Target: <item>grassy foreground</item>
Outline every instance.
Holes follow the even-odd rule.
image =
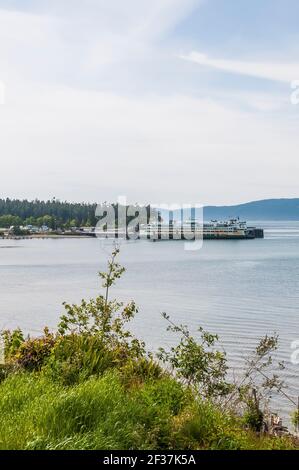
[[[124,325],[135,315],[136,307],[133,302],[125,306],[108,298],[109,289],[124,270],[115,261],[116,252],[110,263],[108,273],[101,273],[104,283],[105,295],[79,305],[65,305],[66,313],[61,318],[57,333],[51,333],[46,329],[43,338],[24,338],[20,330],[3,333],[5,345],[5,363],[0,370],[0,449],[107,449],[296,449],[296,443],[292,437],[274,437],[261,432],[258,428],[261,417],[257,402],[253,403],[249,386],[238,387],[239,396],[236,401],[236,390],[224,380],[226,368],[224,355],[209,348],[214,345],[215,337],[202,331],[202,341],[198,343],[183,329],[183,341],[169,353],[160,352],[160,360],[168,361],[170,368],[161,367],[161,363],[145,352],[144,345],[125,330]],[[268,342],[260,352],[264,361]],[[229,397],[230,404],[234,400],[234,406],[224,406]],[[175,332],[182,328],[174,327]]]
[[[125,386],[119,372],[116,370],[107,372],[100,378],[92,377],[76,385],[66,387],[38,373],[20,373],[11,375],[0,385],[0,410],[1,416],[0,449],[290,449],[294,447],[291,440],[286,438],[258,437],[253,431],[245,430],[240,419],[221,412],[208,402],[196,402],[180,384],[173,379],[168,377],[145,381],[137,385]]]

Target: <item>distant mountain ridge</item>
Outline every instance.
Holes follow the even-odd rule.
[[[248,221],[299,221],[299,198],[290,199],[286,198],[284,199],[269,199],[254,201],[237,205],[225,206],[204,206],[203,211],[204,220],[209,221],[214,219],[225,220],[232,218],[238,218]],[[160,212],[162,217],[165,222],[169,220],[169,214],[167,210],[161,208]],[[173,213],[174,220],[181,220],[181,211],[176,209]],[[186,219],[190,219],[191,213],[189,209],[185,214]],[[195,218],[199,218],[199,214],[195,214]]]
[[[292,220],[299,220],[299,198],[290,199],[287,198],[283,199],[270,199],[255,201],[237,205],[227,206],[204,206],[204,220],[219,219],[224,219],[238,217],[241,219],[250,220],[271,220],[275,221]]]

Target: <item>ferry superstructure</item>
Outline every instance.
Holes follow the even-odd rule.
[[[141,227],[140,234],[140,238],[145,238],[154,240],[181,239],[187,240],[196,238],[199,239],[244,239],[263,238],[263,230],[252,227],[248,227],[246,222],[238,219],[229,219],[231,220],[223,221],[213,220],[207,223],[195,220],[190,220],[180,223],[171,220],[168,224],[162,223],[149,224]]]
[[[197,220],[190,220],[183,222],[171,221],[167,222],[163,221],[145,224],[141,224],[136,227],[121,227],[114,229],[99,230],[97,229],[93,232],[94,236],[102,238],[117,238],[138,239],[146,239],[154,241],[159,240],[182,240],[207,239],[220,240],[229,239],[233,240],[242,239],[264,238],[264,234],[263,230],[255,227],[249,227],[246,222],[238,219],[231,219],[226,221],[213,220],[207,223]]]

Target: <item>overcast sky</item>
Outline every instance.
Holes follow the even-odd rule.
[[[4,0],[0,0],[0,82],[5,85],[5,101],[0,106],[0,197],[39,198],[57,198],[75,201],[94,201],[113,200],[124,194],[130,202],[228,204],[273,197],[299,197],[299,105],[290,104],[291,80],[299,80],[299,0]]]

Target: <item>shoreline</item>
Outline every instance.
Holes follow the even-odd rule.
[[[11,240],[42,239],[68,239],[66,238],[75,239],[81,239],[79,238],[85,239],[96,238],[96,237],[88,235],[77,235],[79,234],[70,235],[60,234],[62,235],[55,234],[49,235],[51,234],[39,234],[37,235],[32,235],[12,236],[4,237],[0,238],[0,240]]]

